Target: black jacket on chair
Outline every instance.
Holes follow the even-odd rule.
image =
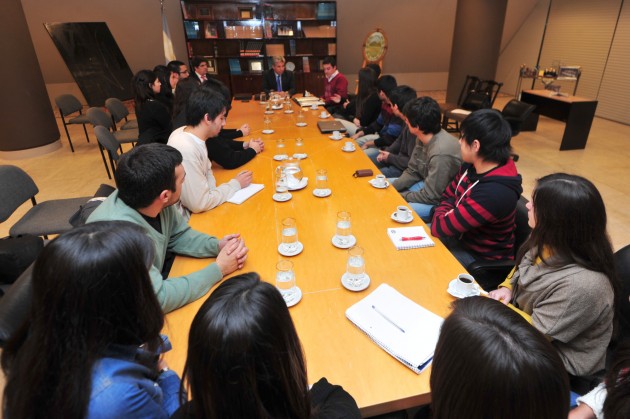
[[[291,96],[295,94],[296,89],[295,84],[295,80],[293,72],[285,69],[281,76],[282,91],[287,91]],[[272,90],[276,90],[277,92],[276,74],[272,68],[263,74],[262,90],[267,94]]]

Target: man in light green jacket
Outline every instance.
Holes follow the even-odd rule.
[[[117,189],[88,217],[88,222],[108,220],[126,220],[142,226],[155,245],[155,253],[150,270],[151,281],[161,306],[165,312],[170,312],[201,297],[208,292],[211,287],[225,276],[242,267],[247,257],[248,250],[239,234],[230,234],[221,239],[191,229],[174,205],[179,200],[185,175],[181,154],[175,148],[162,144],[154,143],[135,147],[120,158],[115,175]],[[200,258],[207,257],[216,257],[216,261],[201,270],[184,276],[164,279],[162,273],[168,252]]]

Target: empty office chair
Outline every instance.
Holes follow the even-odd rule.
[[[120,144],[109,130],[103,126],[99,125],[94,128],[94,129],[99,145],[108,152],[111,168],[111,175],[106,161],[103,160],[106,170],[108,176],[111,180],[113,174],[115,174],[116,166],[119,158]]]
[[[109,114],[101,108],[95,107],[88,108],[87,115],[93,126],[101,125],[112,131],[114,136],[118,142],[122,144],[127,143],[134,143],[138,141],[139,133],[137,129],[129,129],[117,131],[114,131],[114,123]]]
[[[111,115],[114,125],[115,130],[119,129],[123,130],[132,129],[138,129],[138,124],[137,120],[128,120],[129,111],[123,102],[117,98],[110,98],[105,101],[105,106],[108,110]],[[119,127],[116,125],[123,120],[123,118],[125,122]]]
[[[0,170],[0,222],[7,220],[17,208],[30,199],[33,206],[21,219],[10,228],[9,232],[10,236],[15,237],[25,235],[42,236],[46,237],[51,234],[60,234],[73,228],[68,219],[91,197],[49,200],[38,204],[34,197],[39,191],[34,181],[28,174],[18,167],[9,165],[1,165]]]
[[[55,103],[59,109],[62,121],[72,152],[74,152],[73,145],[68,130],[67,125],[72,124],[82,124],[86,136],[87,142],[89,142],[89,138],[85,124],[90,122],[86,115],[82,115],[82,105],[76,97],[70,94],[64,94],[55,98]],[[66,121],[65,117],[78,112],[77,116],[73,117]]]
[[[447,110],[443,113],[442,127],[448,131],[459,131],[459,125],[468,115],[468,113],[476,110],[492,108],[503,84],[492,80],[484,80],[476,84],[475,88],[467,92],[462,102],[458,108]]]
[[[473,263],[467,267],[468,272],[474,277],[484,290],[489,291],[496,289],[498,285],[502,283],[514,266],[514,261],[486,261],[480,260]],[[514,249],[516,254],[521,246],[528,238],[531,231],[528,222],[528,212],[526,206],[528,200],[522,196],[517,203],[515,222],[515,242]]]

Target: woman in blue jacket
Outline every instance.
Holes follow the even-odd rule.
[[[159,358],[159,354],[169,347],[160,334],[163,324],[163,314],[151,285],[147,267],[152,263],[153,243],[139,226],[123,221],[91,223],[63,234],[46,246],[35,264],[32,279],[33,297],[29,320],[11,340],[2,355],[2,366],[8,378],[4,394],[5,418],[41,417],[92,418],[144,417],[166,418],[178,408],[180,379]]]

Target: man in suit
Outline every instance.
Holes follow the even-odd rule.
[[[196,56],[192,58],[191,63],[194,69],[194,72],[192,76],[200,84],[207,80],[208,62],[206,58],[202,56]]]
[[[295,94],[295,81],[293,72],[285,69],[285,58],[281,56],[274,56],[272,59],[273,63],[272,68],[265,73],[263,77],[263,83],[262,88],[265,93],[269,94],[272,89],[277,92],[282,96],[291,95]]]

